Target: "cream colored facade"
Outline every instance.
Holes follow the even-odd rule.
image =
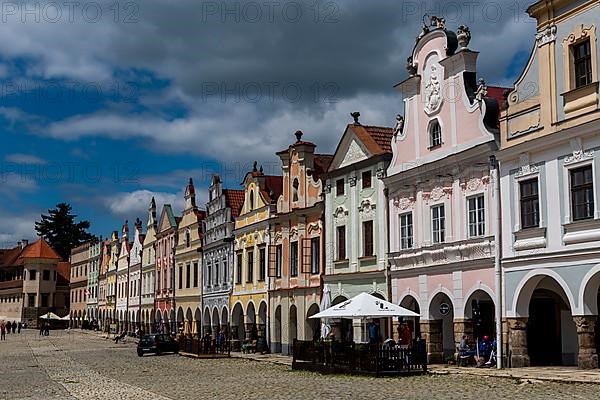
[[[243,183],[244,187],[244,202],[240,215],[236,218],[234,234],[235,238],[235,260],[234,283],[230,307],[232,311],[232,335],[234,339],[245,340],[257,339],[259,337],[267,338],[268,292],[268,283],[267,274],[269,251],[269,227],[268,220],[276,212],[275,199],[269,194],[276,194],[281,184],[281,176],[265,176],[262,172],[257,170],[255,165],[254,170],[246,175]]]
[[[201,288],[202,232],[202,221],[205,213],[197,208],[195,198],[195,190],[191,177],[185,191],[185,207],[182,218],[178,226],[177,244],[175,250],[175,281],[175,305],[177,309],[177,316],[178,332],[182,332],[186,335],[200,335],[201,319],[201,301],[202,297]]]

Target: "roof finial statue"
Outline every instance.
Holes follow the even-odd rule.
[[[436,27],[438,29],[446,29],[445,24],[445,20],[446,19],[435,16],[431,16],[430,19],[430,26]]]
[[[457,30],[457,38],[460,50],[465,49],[469,46],[469,45],[471,38],[471,33],[469,27],[465,25],[460,25]]]
[[[478,87],[476,92],[475,95],[476,100],[480,102],[482,101],[484,97],[486,97],[488,93],[487,90],[487,86],[484,79],[480,78],[478,82]]]
[[[297,137],[297,142],[300,142],[303,135],[303,132],[301,130],[297,130],[295,133],[296,139]]]
[[[350,113],[354,120],[354,124],[359,125],[360,125],[359,119],[360,115],[360,112],[357,111],[355,112]]]
[[[404,118],[401,114],[397,114],[396,121],[396,125],[393,133],[395,138],[399,133],[401,136],[404,128]]]
[[[410,78],[416,76],[417,72],[417,65],[415,64],[412,56],[411,56],[407,58],[407,62],[406,67],[407,70]]]
[[[417,37],[416,40],[417,42],[428,33],[430,32],[430,30],[428,24],[425,22],[427,17],[430,15],[426,14],[423,16],[422,31]]]
[[[253,166],[253,172],[256,172],[257,170],[257,161],[254,161]]]
[[[259,170],[260,174],[263,174],[263,166],[261,165]]]

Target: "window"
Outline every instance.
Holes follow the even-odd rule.
[[[183,266],[181,265],[179,265],[179,272],[178,285],[179,289],[182,289],[183,287]]]
[[[220,267],[220,263],[216,262],[215,265],[215,275],[214,284],[217,285],[219,284],[219,279]]]
[[[593,180],[592,165],[587,166],[571,170],[570,173],[571,197],[572,211],[574,221],[593,218],[594,214],[594,193]]]
[[[161,274],[160,271],[157,271],[157,281],[156,279],[157,285],[157,291],[160,291],[161,287],[161,282],[160,278]]]
[[[190,239],[191,239],[190,235],[190,231],[186,229],[185,238],[186,247],[190,247]]]
[[[539,202],[538,183],[538,179],[534,178],[526,181],[520,182],[520,211],[522,228],[530,228],[539,226]]]
[[[436,119],[430,126],[430,148],[435,148],[442,145],[442,136],[441,127],[438,121]]]
[[[371,171],[366,171],[362,172],[362,180],[361,178],[362,183],[362,187],[363,189],[372,187],[372,176]]]
[[[363,224],[363,256],[368,257],[373,256],[373,221],[364,221]]]
[[[41,294],[41,307],[48,307],[49,305],[49,301],[48,303],[49,297],[49,295],[44,293],[45,294]]]
[[[266,276],[266,249],[262,247],[259,251],[259,279],[260,281],[264,281]]]
[[[276,276],[277,278],[281,278],[282,274],[282,245],[277,245],[276,248]]]
[[[35,270],[30,270],[29,274],[30,278],[30,280],[36,280],[37,271]]]
[[[207,278],[206,280],[207,286],[212,286],[213,282],[212,281],[212,264],[208,264],[207,267],[207,272],[206,276]]]
[[[337,259],[340,260],[345,260],[346,258],[346,241],[345,226],[339,226],[336,228],[337,236]]]
[[[445,212],[444,205],[439,205],[432,207],[432,229],[433,243],[443,243],[445,240]]]
[[[314,237],[316,238],[311,238],[311,274],[319,274],[320,272],[320,237]]]
[[[291,242],[290,245],[290,277],[294,277],[298,276],[298,243],[297,241],[295,242]]]
[[[186,264],[186,288],[190,288],[191,286],[191,266],[188,262],[188,264]]]
[[[224,280],[227,280],[228,274],[228,264],[226,258],[223,262],[223,274]],[[217,283],[218,281],[218,273],[217,275]],[[218,265],[217,266],[218,268]]]
[[[296,202],[297,202],[299,198],[298,193],[299,187],[299,183],[298,178],[294,178],[293,185],[293,201]]]
[[[344,179],[338,179],[336,182],[336,196],[340,196],[344,195],[344,191],[345,187]]]
[[[247,273],[246,282],[253,282],[253,267],[254,257],[253,252],[248,252],[247,255]]]
[[[485,214],[484,195],[478,195],[468,199],[468,215],[469,233],[469,237],[473,237],[482,236],[485,234]]]
[[[589,39],[572,46],[575,77],[575,87],[578,88],[588,85],[592,83],[592,71],[591,54],[590,41]]]
[[[400,216],[400,229],[401,249],[411,249],[413,246],[413,228],[412,213],[408,213]]]
[[[237,255],[236,283],[239,284],[243,283],[242,282],[242,265],[243,257],[241,253]]]
[[[29,294],[28,297],[28,307],[34,307],[36,306],[35,301],[36,303],[36,295],[34,294]]]
[[[250,210],[253,210],[254,208],[254,191],[251,190],[249,194],[249,198]]]
[[[198,264],[199,263],[195,262],[193,264],[193,285],[194,287],[198,287]]]
[[[50,271],[48,270],[43,270],[43,275],[42,279],[46,281],[50,280]]]

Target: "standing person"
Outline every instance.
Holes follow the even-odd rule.
[[[12,325],[11,329],[12,327],[12,333],[15,334],[16,332],[17,325],[16,321],[13,321]]]
[[[6,340],[6,327],[3,321],[1,324],[0,322],[0,340]]]
[[[49,336],[50,325],[49,322],[46,322],[45,325],[45,329],[44,334],[45,336]]]
[[[10,334],[11,327],[11,323],[12,322],[8,321],[5,326],[5,328],[7,332],[8,333]]]
[[[42,322],[44,321],[40,322],[39,329],[39,335],[42,336],[44,335],[44,322]]]
[[[20,321],[18,324],[18,326],[17,330],[19,334],[21,333],[22,325]]]
[[[380,336],[379,325],[378,320],[373,320],[375,321],[372,321],[369,327],[369,342],[372,344],[376,344],[380,342]]]
[[[412,341],[412,333],[409,327],[407,322],[403,322],[401,325],[400,330],[400,347],[404,349],[407,349],[411,347]]]

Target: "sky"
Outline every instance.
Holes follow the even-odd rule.
[[[361,124],[394,126],[396,113],[402,112],[402,97],[392,86],[406,78],[405,60],[411,53],[425,13],[445,17],[448,30],[464,24],[469,26],[473,37],[469,48],[479,51],[478,74],[491,85],[511,86],[524,68],[534,44],[535,23],[525,12],[532,1],[497,2],[487,1],[312,0],[308,1],[199,1],[195,0],[73,1],[2,2],[0,38],[0,247],[10,247],[21,239],[35,239],[34,221],[59,202],[69,202],[80,219],[90,220],[92,233],[105,237],[138,217],[146,222],[148,202],[154,195],[159,207],[170,202],[178,213],[182,210],[184,186],[193,177],[199,206],[205,205],[211,175],[218,171],[229,188],[238,188],[255,159],[270,174],[282,173],[275,152],[287,148],[295,139],[293,132],[303,130],[304,139],[316,143],[318,153],[333,153],[353,110],[361,112]]]

